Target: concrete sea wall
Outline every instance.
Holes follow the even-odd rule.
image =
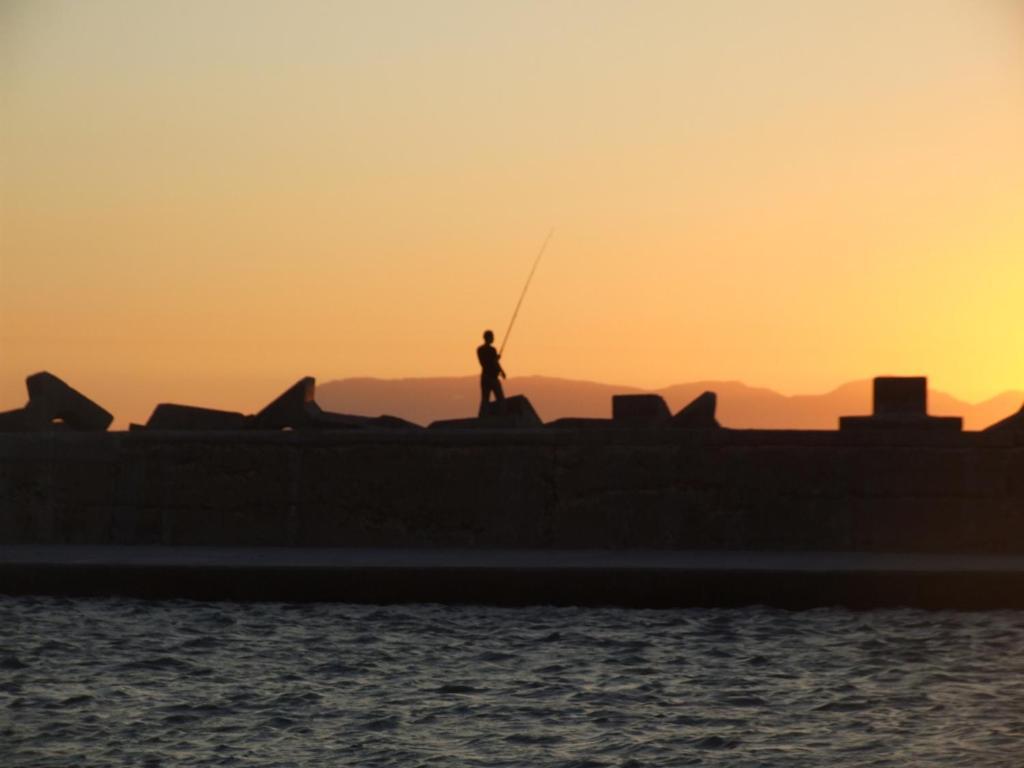
[[[621,429],[602,430],[267,432],[0,433],[0,544],[154,544],[158,545],[658,549],[890,551],[1024,553],[1024,439],[1019,433],[937,433],[925,431],[829,432]]]

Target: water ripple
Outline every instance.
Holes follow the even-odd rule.
[[[92,764],[170,765],[563,766],[738,765],[1007,765],[1024,739],[1024,612],[818,611],[795,613],[769,609],[646,611],[612,609],[244,604],[0,597],[0,732],[6,764],[25,766]]]

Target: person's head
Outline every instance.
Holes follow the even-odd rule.
[[[485,330],[483,337],[484,341],[488,344],[492,344],[494,339],[494,333],[490,330]]]

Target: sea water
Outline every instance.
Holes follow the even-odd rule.
[[[757,607],[725,610],[643,610],[539,607],[518,609],[436,605],[256,604],[0,597],[0,760],[4,766],[136,765],[313,766],[623,766],[1024,765],[1024,612],[822,611],[792,612]]]

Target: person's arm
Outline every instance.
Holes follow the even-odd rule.
[[[499,375],[503,378],[507,378],[506,374],[503,369],[500,362],[500,355],[496,355],[496,359],[499,371]]]

